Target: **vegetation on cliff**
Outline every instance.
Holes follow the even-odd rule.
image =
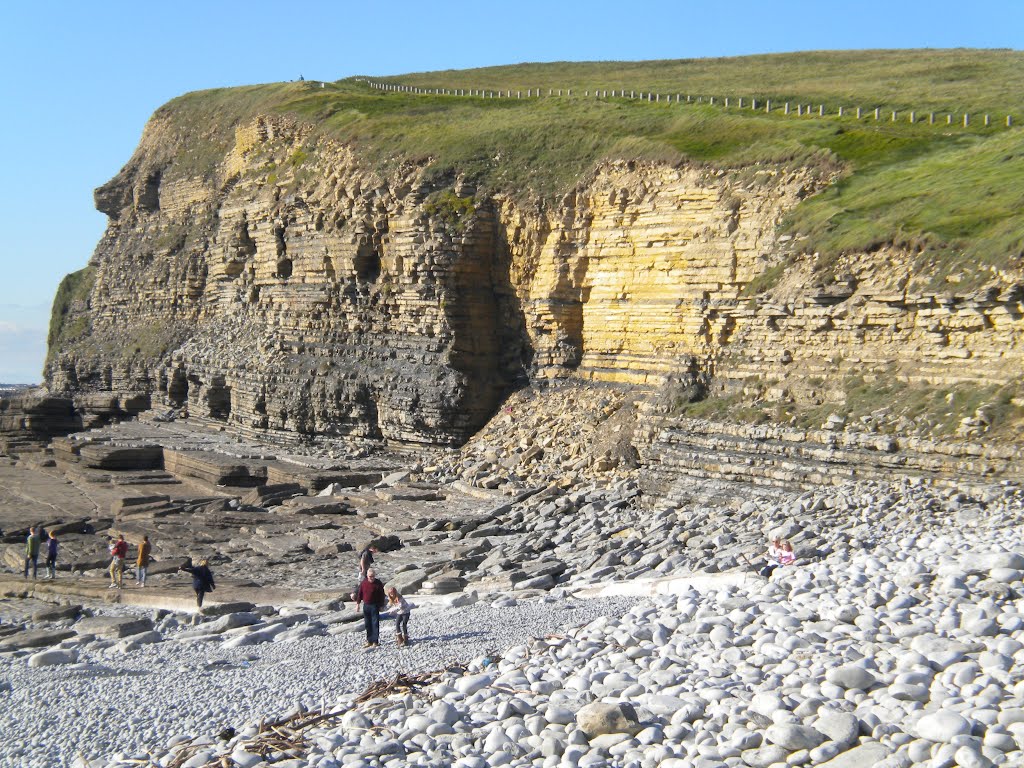
[[[48,345],[48,358],[55,354],[62,346],[66,346],[87,333],[89,326],[89,316],[84,310],[94,283],[95,267],[89,266],[65,276],[59,285],[53,303],[47,341]]]
[[[617,159],[739,167],[768,163],[807,166],[840,180],[825,193],[809,199],[799,206],[785,227],[809,238],[804,250],[820,251],[822,272],[843,252],[869,251],[887,243],[917,249],[920,269],[939,281],[970,266],[967,285],[983,283],[993,270],[1022,268],[1024,242],[1016,213],[1024,206],[1024,131],[1005,128],[1007,114],[1024,121],[1024,53],[1013,51],[921,50],[903,51],[820,52],[677,61],[529,64],[471,70],[422,73],[380,80],[424,88],[574,91],[572,98],[492,99],[375,91],[361,77],[333,83],[297,82],[198,92],[175,99],[160,110],[188,139],[188,151],[175,157],[174,173],[211,173],[232,142],[234,126],[258,113],[281,112],[295,115],[327,135],[358,147],[359,155],[385,172],[407,162],[427,162],[440,188],[458,178],[482,192],[551,199],[585,180],[601,160]],[[595,89],[688,94],[695,102],[684,104],[594,97]],[[815,106],[810,116],[798,117],[749,109],[751,98]],[[722,96],[746,97],[748,108],[722,107]],[[975,115],[969,127],[961,125],[964,112]],[[926,120],[927,112],[939,114],[935,125]],[[946,125],[946,113],[957,115],[954,125]],[[864,107],[864,117],[856,119],[854,106]],[[984,126],[981,114],[991,114],[991,126]],[[835,115],[839,106],[847,107],[843,119]],[[819,104],[832,116],[818,117]],[[914,124],[905,116],[916,109]]]
[[[879,432],[892,427],[924,436],[1021,435],[1024,428],[1024,389],[992,343],[961,350],[963,337],[996,337],[1017,348],[1020,286],[1024,272],[1024,133],[1006,119],[1024,120],[1024,54],[1007,51],[876,52],[799,54],[704,61],[528,65],[391,78],[406,88],[504,90],[505,98],[387,91],[378,86],[389,79],[285,83],[188,93],[159,109],[129,166],[97,193],[97,206],[113,218],[111,241],[93,259],[99,270],[90,312],[74,313],[90,297],[91,272],[72,276],[57,298],[50,342],[82,386],[77,356],[149,371],[219,311],[203,304],[214,296],[271,330],[267,338],[247,336],[266,362],[282,352],[307,355],[305,338],[274,339],[286,322],[321,334],[339,296],[370,316],[382,307],[399,316],[410,298],[381,265],[410,263],[394,249],[399,240],[480,246],[464,266],[476,268],[494,253],[487,240],[496,210],[513,212],[532,236],[563,211],[580,215],[557,235],[573,242],[576,223],[600,220],[613,241],[648,214],[638,204],[673,202],[694,227],[662,247],[657,233],[637,239],[632,253],[644,256],[604,282],[622,287],[593,299],[582,269],[530,291],[501,294],[513,323],[506,337],[550,332],[517,316],[521,297],[554,305],[549,364],[572,370],[588,352],[579,326],[608,336],[588,364],[641,380],[623,337],[650,320],[650,346],[671,365],[681,349],[715,362],[716,388],[672,401],[678,413],[814,427],[840,416]],[[210,325],[193,361],[218,404],[230,388],[234,420],[267,425],[267,412],[279,413],[281,429],[314,430],[315,419],[299,420],[288,396],[270,409],[257,375],[225,384],[223,346]],[[359,415],[376,429],[377,408],[366,387],[350,393]],[[445,419],[452,391],[433,380],[425,387]],[[416,233],[390,229],[398,210],[415,213]],[[880,348],[834,361],[864,343],[869,331]],[[436,305],[447,321],[458,315],[440,290]],[[661,277],[634,293],[630,275]],[[651,267],[658,246],[667,252],[661,270]],[[963,371],[944,376],[950,360],[965,361]],[[783,333],[795,351],[774,349]],[[715,262],[721,243],[733,263]],[[515,245],[527,253],[535,243],[526,237]],[[556,247],[554,269],[568,265]],[[659,100],[631,97],[654,90]],[[671,195],[656,192],[674,178]],[[123,328],[125,306],[136,313]],[[671,326],[675,341],[658,334]]]

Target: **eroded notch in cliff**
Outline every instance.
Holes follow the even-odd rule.
[[[157,169],[148,174],[145,178],[143,182],[136,191],[135,204],[137,209],[152,212],[158,211],[160,207],[159,200],[159,193],[162,174],[161,170]]]
[[[241,221],[237,224],[231,242],[233,253],[225,268],[225,273],[230,277],[236,277],[243,272],[246,262],[257,254],[257,246],[250,233],[247,219],[243,217]]]
[[[231,388],[226,385],[224,376],[214,376],[206,389],[205,396],[210,417],[219,420],[227,420],[231,411]]]
[[[177,407],[180,407],[188,402],[189,383],[184,369],[177,368],[172,371],[170,380],[167,385],[167,395],[170,402]]]
[[[275,243],[277,255],[276,270],[276,277],[284,279],[290,278],[293,273],[293,263],[287,254],[287,248],[284,236],[284,225],[279,225],[274,228]]]
[[[364,282],[374,283],[379,279],[382,268],[382,262],[379,245],[365,236],[360,238],[354,260],[354,267],[357,279]]]

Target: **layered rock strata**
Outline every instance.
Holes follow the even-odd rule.
[[[680,375],[698,379],[714,392],[801,403],[842,400],[842,377],[877,374],[945,386],[963,382],[1003,384],[1019,375],[1024,356],[1024,281],[1011,274],[993,275],[993,288],[972,295],[914,289],[908,260],[898,252],[848,258],[828,284],[808,282],[814,258],[776,236],[785,213],[820,185],[809,173],[764,167],[731,172],[610,162],[554,204],[477,194],[455,181],[454,192],[428,178],[429,162],[386,174],[368,169],[353,152],[284,117],[260,118],[238,128],[216,163],[202,173],[194,170],[198,139],[164,113],[157,113],[128,167],[96,193],[97,206],[111,221],[93,259],[94,281],[85,307],[88,330],[66,335],[51,357],[46,376],[53,391],[140,391],[253,438],[284,439],[340,436],[416,444],[459,444],[486,422],[509,391],[531,379],[570,377],[653,387]],[[769,268],[784,276],[771,291],[753,295]]]

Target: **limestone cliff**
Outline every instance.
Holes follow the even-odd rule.
[[[128,165],[96,194],[96,205],[111,221],[91,261],[91,288],[52,350],[46,376],[53,391],[149,392],[157,403],[187,404],[191,414],[223,421],[235,430],[271,437],[346,435],[412,443],[458,444],[484,424],[507,393],[528,379],[570,377],[654,387],[676,379],[708,391],[783,402],[842,405],[842,377],[882,375],[949,385],[967,381],[1001,385],[1018,378],[1024,359],[1024,282],[1019,275],[994,275],[991,288],[972,295],[915,291],[902,252],[852,255],[827,282],[811,272],[814,257],[776,234],[785,213],[823,183],[809,173],[766,166],[731,171],[609,161],[556,202],[480,194],[456,180],[432,180],[427,159],[386,174],[373,170],[350,149],[285,116],[263,117],[241,124],[205,171],[192,155],[210,151],[158,113]]]

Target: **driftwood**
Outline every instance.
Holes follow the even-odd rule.
[[[391,681],[382,680],[372,684],[359,696],[355,699],[355,703],[362,703],[394,694],[413,692],[433,682],[437,678],[437,673],[425,673],[417,675],[407,675],[399,672]]]
[[[362,704],[395,694],[415,693],[436,681],[442,671],[409,675],[400,673],[388,680],[381,680],[371,684],[354,700],[351,706],[327,712],[322,705],[320,710],[301,710],[289,716],[278,720],[261,722],[257,734],[235,745],[248,752],[258,755],[265,760],[280,760],[304,756],[310,744],[306,732],[325,723],[337,725],[346,714]],[[197,754],[212,745],[206,744],[184,744],[176,748],[174,759],[168,764],[168,768],[179,768]],[[223,755],[211,759],[201,768],[233,768],[236,764],[229,756]],[[156,763],[151,759],[138,764],[155,767]]]

